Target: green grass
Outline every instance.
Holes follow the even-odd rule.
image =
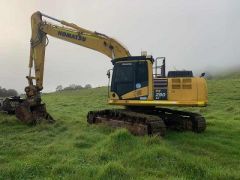
[[[13,116],[9,116],[4,114],[0,114],[0,179],[104,179],[215,179],[240,179],[240,75],[235,75],[208,81],[209,91],[209,106],[206,108],[187,108],[191,110],[202,113],[207,118],[207,130],[201,134],[195,134],[191,132],[179,133],[181,132],[168,131],[166,137],[162,138],[156,137],[137,137],[132,135],[124,129],[112,129],[108,127],[87,124],[86,119],[87,111],[108,108],[106,101],[107,97],[107,88],[99,88],[74,92],[55,93],[44,95],[43,98],[51,115],[58,121],[52,125],[43,123],[37,126],[27,126],[21,123]]]

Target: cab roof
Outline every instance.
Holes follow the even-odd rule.
[[[152,56],[130,56],[126,57],[123,57],[114,59],[111,61],[113,65],[117,62],[124,61],[128,61],[143,60],[151,60],[149,61],[154,62],[154,60]]]

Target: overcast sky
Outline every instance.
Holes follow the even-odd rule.
[[[71,0],[67,1],[51,0],[0,0],[0,15],[1,19],[0,28],[0,86],[7,88],[14,88],[21,92],[27,84],[26,76],[28,72],[29,48],[29,42],[31,34],[30,19],[31,14],[36,11],[40,11],[51,16],[70,22],[72,22],[90,30],[100,32],[117,39],[124,44],[128,48],[132,55],[140,55],[141,51],[144,50],[155,57],[160,56],[166,56],[168,70],[174,70],[191,69],[196,72],[207,71],[214,71],[240,66],[240,0],[120,0]],[[66,86],[70,84],[77,84],[84,85],[89,83],[95,86],[99,86],[106,85],[108,81],[106,75],[106,71],[112,67],[112,65],[109,58],[95,51],[63,41],[53,38],[49,38],[50,41],[46,51],[44,87],[44,91],[50,91],[55,89],[57,85],[61,85]]]

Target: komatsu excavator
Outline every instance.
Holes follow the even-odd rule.
[[[45,58],[45,49],[48,42],[47,35],[73,43],[99,52],[109,57],[113,65],[112,76],[109,70],[107,74],[111,81],[111,86],[109,89],[109,104],[114,105],[120,105],[125,108],[119,109],[111,109],[95,111],[90,111],[87,116],[88,124],[101,123],[116,127],[122,127],[126,128],[132,133],[136,135],[154,134],[162,136],[166,134],[166,128],[178,130],[191,130],[199,133],[204,131],[206,127],[205,119],[200,114],[164,108],[166,106],[181,107],[179,106],[202,107],[206,106],[208,101],[206,80],[202,77],[194,77],[192,71],[169,71],[167,76],[165,70],[165,57],[154,58],[144,53],[139,56],[132,56],[126,47],[116,40],[101,33],[89,31],[74,24],[54,18],[39,12],[32,14],[31,21],[32,31],[29,66],[28,85],[25,89],[26,95],[26,99],[16,109],[16,115],[21,121],[32,124],[35,124],[44,119],[50,122],[54,122],[53,118],[47,113],[45,104],[41,102],[41,97],[40,93],[43,88],[44,62]],[[50,19],[62,25],[57,25],[46,21],[46,18]],[[35,76],[32,75],[33,66],[35,71]],[[162,59],[162,65],[157,64]]]

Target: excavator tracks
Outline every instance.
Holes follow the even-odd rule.
[[[141,108],[141,109],[134,107],[135,108],[121,109],[110,109],[98,111],[90,111],[87,116],[88,123],[92,124],[97,123],[95,124],[102,123],[112,127],[123,127],[129,130],[132,134],[137,135],[155,135],[164,136],[166,133],[166,129],[169,129],[179,131],[192,131],[196,133],[202,133],[206,128],[206,122],[204,118],[200,114],[189,112],[175,110],[164,108]]]
[[[167,108],[157,108],[150,113],[152,114],[158,114],[164,121],[167,127],[168,128],[173,130],[182,131],[192,131],[196,133],[200,133],[206,130],[206,123],[205,118],[200,115],[201,114],[190,112],[182,111],[169,109]]]
[[[140,113],[126,110],[122,109],[113,109],[113,110],[91,111],[88,113],[87,118],[88,123],[92,124],[95,123],[102,123],[112,127],[123,127],[129,130],[132,134],[137,135],[155,135],[164,136],[166,132],[166,127],[164,122],[161,118],[157,116]]]

